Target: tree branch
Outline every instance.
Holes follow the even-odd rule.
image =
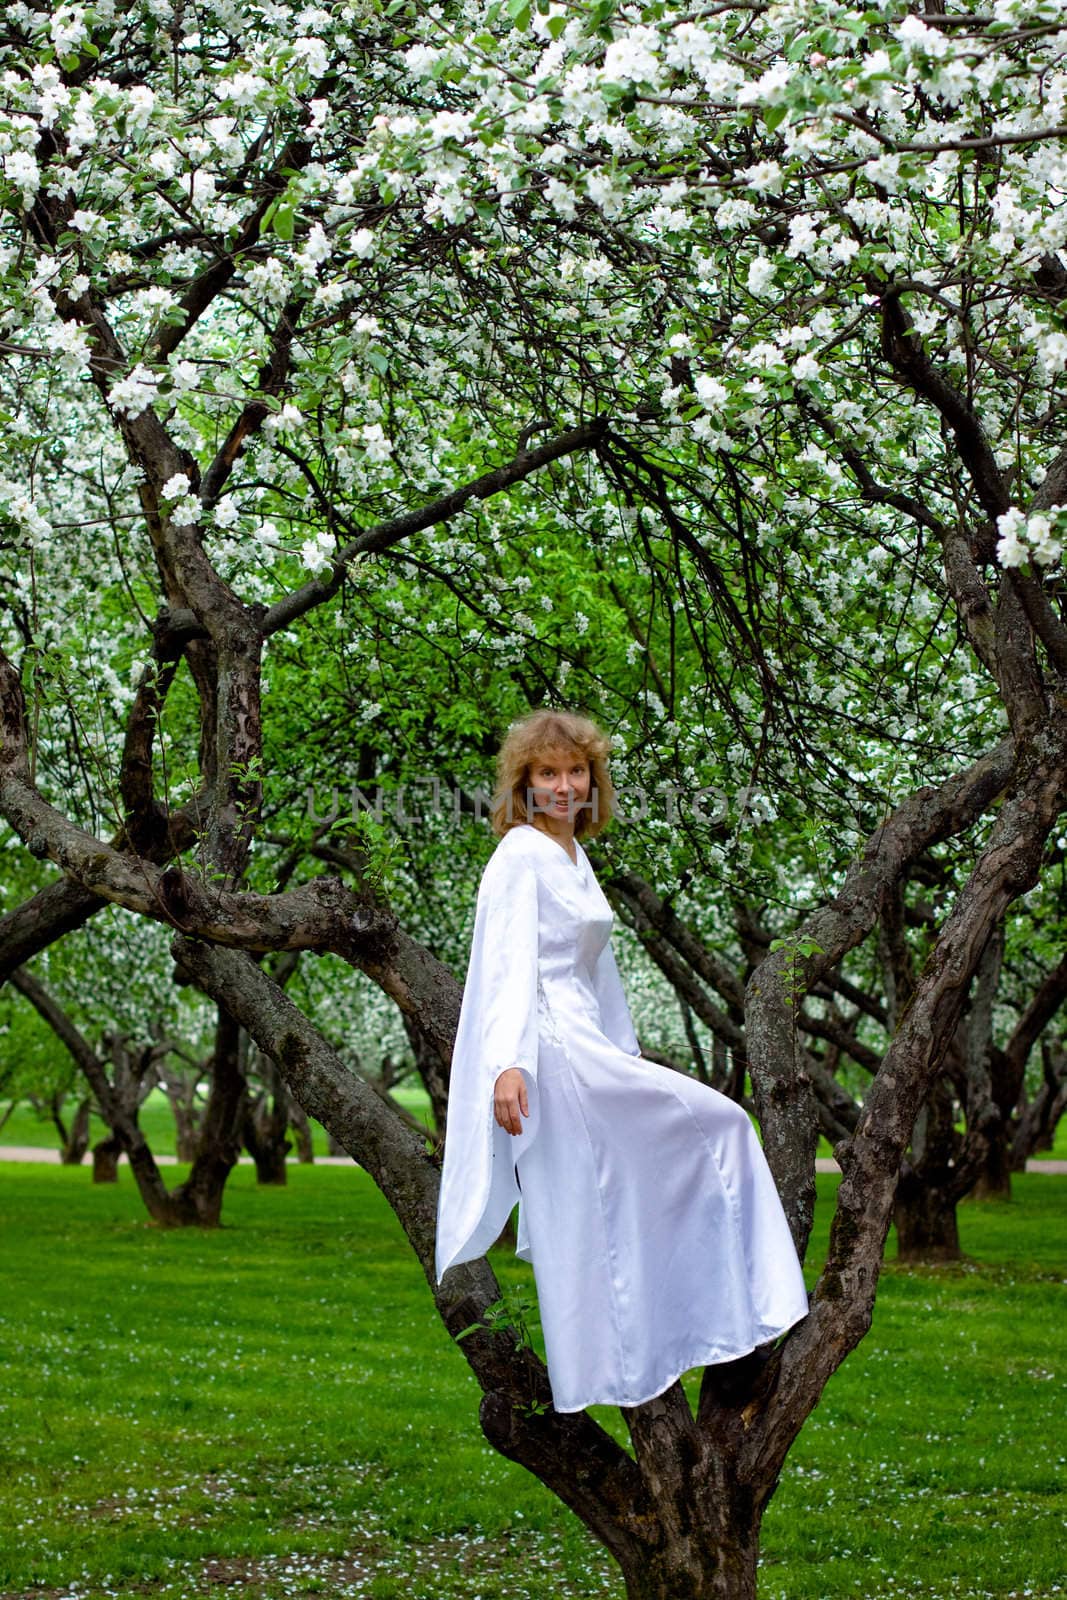
[[[334,556],[331,577],[324,581],[314,580],[276,602],[268,611],[261,628],[267,637],[332,597],[340,589],[348,564],[361,555],[381,553],[405,538],[452,518],[473,499],[486,499],[551,463],[577,451],[596,447],[608,433],[607,418],[595,418],[530,451],[521,451],[509,462],[411,512],[404,513],[364,531]]]
[[[972,824],[1004,789],[1013,770],[1015,744],[1008,738],[964,772],[952,776],[936,789],[927,787],[910,796],[871,837],[834,900],[808,917],[785,947],[766,956],[750,978],[746,993],[746,1034],[750,1069],[767,1152],[799,1252],[803,1255],[810,1230],[814,1204],[813,1156],[815,1123],[810,1085],[793,1060],[794,1019],[789,997],[795,987],[806,994],[871,932],[896,884],[914,860],[934,844]],[[796,954],[800,942],[810,942],[815,951],[807,957]]]

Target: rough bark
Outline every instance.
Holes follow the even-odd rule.
[[[1003,1133],[989,1141],[984,1163],[971,1191],[971,1196],[977,1200],[1012,1200],[1011,1174],[1012,1170],[1011,1153],[1012,1146],[1007,1136],[1008,1130],[1004,1129]]]
[[[269,1059],[260,1057],[255,1069],[263,1085],[253,1099],[250,1092],[245,1098],[241,1134],[244,1147],[253,1158],[258,1184],[284,1186],[287,1181],[286,1157],[293,1145],[286,1136],[291,1118],[290,1100],[283,1081]]]
[[[239,1029],[235,1020],[220,1006],[216,1019],[211,1084],[195,1157],[188,1177],[169,1195],[169,1222],[212,1227],[219,1223],[226,1182],[239,1157],[246,1083],[241,1067]]]
[[[68,934],[80,928],[109,902],[70,877],[62,877],[0,917],[0,983],[6,981],[14,971]],[[145,851],[145,858],[155,864],[163,863],[193,843],[195,829],[203,813],[201,800],[171,812],[153,847]],[[121,852],[126,836],[119,834],[111,841],[110,848]]]
[[[296,1150],[297,1159],[300,1164],[313,1164],[315,1159],[310,1122],[302,1107],[290,1097],[289,1102],[290,1128],[292,1132]]]
[[[108,1135],[93,1146],[93,1165],[92,1180],[94,1184],[118,1182],[118,1165],[123,1149],[122,1143],[115,1135]]]
[[[894,1201],[893,1220],[897,1232],[898,1250],[897,1259],[902,1263],[958,1260],[961,1254],[955,1196],[923,1175],[911,1172],[901,1174]]]
[[[638,1560],[622,1563],[628,1600],[755,1600],[760,1523],[769,1490],[739,1478],[734,1440],[701,1428],[679,1383],[657,1399],[637,1409],[623,1411],[636,1458],[655,1513],[659,1536],[639,1552]]]
[[[897,1232],[899,1261],[959,1259],[960,1250],[956,1206],[958,1195],[954,1181],[959,1142],[954,1125],[954,1103],[951,1091],[942,1076],[934,1083],[915,1120],[909,1150],[903,1162],[894,1198],[893,1219]]]
[[[430,1100],[434,1124],[439,1138],[443,1139],[446,1124],[450,1062],[450,1056],[443,1058],[415,1017],[405,1012],[403,1019],[406,1033],[412,1048],[417,1072]]]
[[[169,1065],[161,1081],[161,1085],[167,1097],[175,1123],[176,1151],[177,1160],[184,1165],[194,1161],[200,1132],[200,1110],[197,1104],[199,1086],[203,1078],[210,1070],[210,1057],[203,1068],[181,1073]]]

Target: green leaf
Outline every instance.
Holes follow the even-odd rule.
[[[385,375],[389,369],[389,358],[382,350],[372,349],[367,351],[367,360],[374,370],[381,375]]]
[[[295,211],[292,205],[280,204],[272,220],[273,231],[282,241],[289,242],[293,239],[295,228]]]
[[[766,126],[770,132],[774,132],[785,120],[789,110],[788,106],[779,105],[765,107],[762,114]]]

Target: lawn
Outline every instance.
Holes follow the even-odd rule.
[[[612,1565],[573,1517],[529,1476],[489,1451],[477,1427],[477,1387],[437,1321],[420,1273],[387,1207],[358,1169],[293,1167],[287,1189],[258,1189],[246,1166],[231,1177],[223,1227],[210,1235],[148,1228],[127,1171],[118,1185],[92,1186],[87,1169],[0,1164],[0,1469],[0,1597],[137,1596],[179,1600],[238,1593],[246,1600],[316,1594],[384,1600],[533,1600],[623,1594]],[[1014,1201],[961,1207],[965,1266],[935,1270],[885,1268],[871,1333],[834,1378],[789,1459],[764,1524],[760,1600],[841,1600],[856,1597],[956,1600],[1067,1595],[1065,1455],[1067,1176],[1017,1176]],[[823,1256],[836,1176],[822,1176],[812,1262]],[[498,1266],[507,1283],[524,1282],[525,1267],[504,1255]]]

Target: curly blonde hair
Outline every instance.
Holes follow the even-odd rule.
[[[561,750],[577,754],[589,764],[591,779],[589,804],[576,811],[574,833],[579,838],[594,838],[615,815],[615,795],[607,763],[611,742],[597,724],[576,712],[541,709],[525,716],[511,726],[496,758],[496,785],[490,809],[491,829],[501,837],[514,827],[531,820],[527,808],[527,790],[532,763],[549,751]]]

